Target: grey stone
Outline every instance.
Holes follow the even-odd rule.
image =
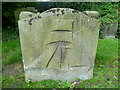
[[[99,21],[96,19],[90,17],[76,10],[68,8],[52,8],[52,9],[45,11],[42,13],[37,13],[37,14],[30,12],[21,12],[20,15],[20,20],[18,21],[19,27],[20,37],[22,52],[24,67],[26,78],[26,79],[30,79],[32,81],[38,81],[48,79],[59,80],[66,81],[64,80],[73,81],[77,79],[75,78],[79,78],[83,80],[92,78],[93,77],[93,73],[94,63],[97,45],[99,32]]]
[[[111,23],[107,25],[105,25],[105,27],[102,32],[103,36],[103,38],[115,38],[115,36],[117,32],[118,26],[118,22],[114,22],[116,23]]]
[[[97,18],[95,19],[99,18],[100,15],[99,12],[95,11],[83,11],[82,13],[89,16],[93,18]]]

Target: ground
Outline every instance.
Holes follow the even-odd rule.
[[[118,54],[118,39],[99,39],[98,44],[97,52],[96,55],[94,71],[94,75],[92,79],[83,81],[79,79],[75,79],[77,80],[73,82],[69,82],[67,81],[63,82],[59,80],[58,81],[50,80],[45,80],[38,82],[31,82],[30,80],[26,80],[25,82],[25,77],[23,67],[21,50],[20,46],[20,42],[19,39],[14,39],[16,40],[4,41],[3,40],[2,46],[2,50],[3,56],[2,54],[3,65],[2,72],[3,70],[3,75],[2,79],[3,79],[2,83],[2,87],[5,88],[118,88],[118,57],[119,59]]]

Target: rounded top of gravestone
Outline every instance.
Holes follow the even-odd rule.
[[[40,16],[41,17],[45,17],[55,15],[56,16],[65,15],[66,13],[73,14],[77,14],[82,13],[80,11],[69,8],[52,8],[50,9],[45,11],[41,13],[38,12],[37,14],[32,12],[26,11],[21,12],[19,18],[21,19],[30,18],[36,15]]]
[[[87,11],[81,12],[77,10],[69,8],[52,8],[50,9],[45,11],[41,13],[38,12],[36,13],[25,11],[20,13],[20,17],[19,15],[20,20],[23,19],[29,19],[33,18],[34,19],[39,18],[39,19],[51,16],[53,16],[57,17],[55,16],[59,17],[60,15],[60,17],[64,16],[69,18],[70,17],[76,16],[77,14],[77,17],[82,17],[80,18],[85,17],[87,20],[87,18],[91,19],[88,17],[92,17],[92,20],[94,20],[99,17],[99,13],[95,11]]]
[[[41,16],[44,17],[51,15],[58,15],[56,16],[67,14],[65,13],[76,14],[81,14],[82,13],[84,15],[88,16],[92,18],[98,19],[100,15],[99,12],[95,11],[85,11],[81,12],[77,10],[69,8],[52,8],[50,9],[45,11],[41,13]]]
[[[99,12],[95,11],[83,11],[82,13],[92,18],[94,18],[98,19],[100,15]]]
[[[23,7],[25,8],[21,7],[23,8],[19,8],[14,12],[16,20],[20,19],[19,16],[20,13],[23,12],[30,12],[37,13],[39,11],[33,7]]]
[[[45,11],[41,13],[41,16],[44,17],[52,15],[60,16],[61,15],[65,15],[67,13],[73,14],[77,14],[82,13],[80,11],[69,8],[52,8],[50,9]]]
[[[22,19],[30,18],[36,15],[36,14],[31,12],[25,11],[24,11],[20,13],[19,18]]]

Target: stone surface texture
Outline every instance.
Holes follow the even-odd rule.
[[[99,18],[100,15],[99,12],[95,11],[83,11],[82,13],[93,18],[97,18],[95,19]]]
[[[73,81],[79,78],[83,80],[93,78],[93,73],[94,63],[97,45],[99,32],[99,21],[96,19],[90,17],[76,10],[68,8],[52,8],[52,9],[39,13],[36,14],[31,12],[21,12],[20,15],[20,20],[18,21],[19,27],[20,37],[24,67],[26,79],[30,79],[32,81],[38,81],[48,79],[59,80],[66,81],[64,80]]]

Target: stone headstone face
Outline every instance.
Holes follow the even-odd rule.
[[[19,24],[19,28],[21,44],[24,67],[26,79],[30,79],[32,81],[38,81],[48,79],[59,80],[66,81],[64,80],[73,81],[79,78],[83,80],[93,78],[93,73],[94,63],[97,45],[98,40],[99,28],[99,21],[96,19],[90,17],[76,10],[67,8],[52,8],[52,9],[45,11],[42,13],[37,13],[37,14],[29,12],[21,12],[20,15],[20,19],[18,23]]]

